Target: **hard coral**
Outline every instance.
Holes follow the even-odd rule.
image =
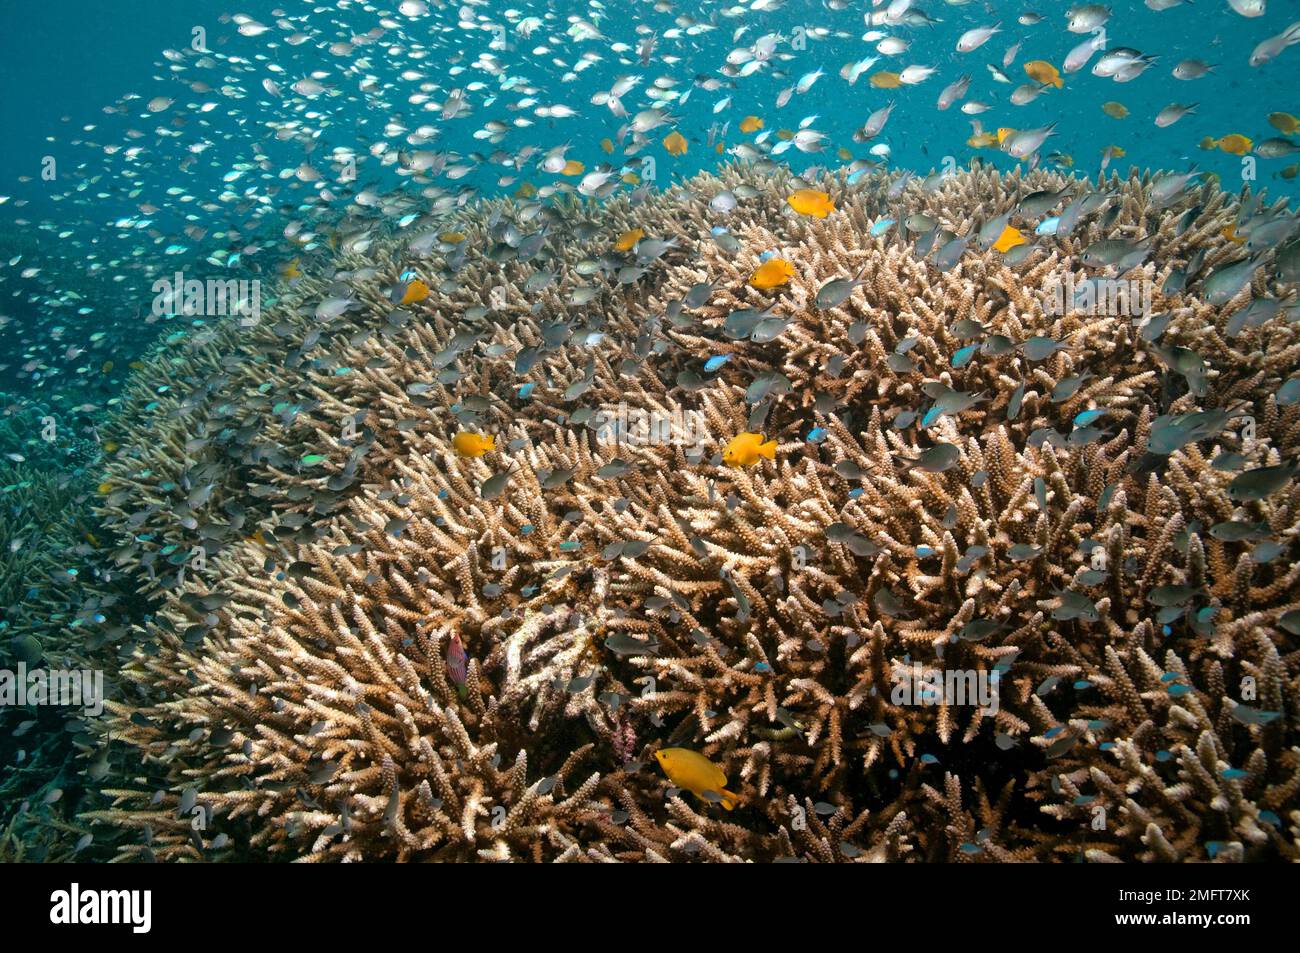
[[[1062,236],[1010,257],[972,242],[953,268],[938,269],[913,242],[872,227],[880,217],[927,216],[960,237],[1036,192],[1082,195],[1088,183],[1054,174],[960,173],[931,191],[876,176],[825,179],[838,211],[821,221],[794,216],[783,199],[797,185],[785,172],[733,166],[657,194],[641,192],[600,205],[489,202],[457,220],[464,244],[389,238],[288,290],[263,326],[221,329],[147,368],[118,423],[102,516],[121,533],[118,562],[160,606],[121,676],[131,689],[104,730],[132,767],[89,819],[140,832],[120,855],[183,859],[268,855],[298,859],[761,860],[1297,859],[1296,626],[1300,492],[1292,479],[1265,493],[1238,493],[1245,470],[1282,466],[1300,451],[1300,408],[1277,397],[1300,357],[1300,331],[1283,308],[1260,322],[1240,319],[1252,291],[1293,304],[1294,293],[1262,269],[1225,305],[1209,305],[1201,283],[1173,280],[1199,252],[1211,273],[1241,254],[1221,234],[1242,206],[1210,187],[1157,203],[1150,176],[1099,182],[1110,202]],[[678,794],[636,757],[667,745],[695,748],[720,766],[743,801],[733,812]],[[1081,312],[1061,292],[1099,278],[1140,283],[1157,315]],[[955,672],[997,690],[996,706],[898,698],[899,686]],[[1114,236],[1152,240],[1148,257],[1123,274],[1084,265],[1086,248]],[[742,430],[776,438],[777,461],[722,468],[720,451]],[[794,264],[789,285],[761,292],[747,278],[770,251]],[[474,460],[457,455],[451,437],[465,427],[496,434],[497,452]],[[435,290],[426,300],[397,308],[389,291],[410,266]],[[715,241],[709,199],[723,189],[744,196]],[[609,420],[670,421],[658,439],[635,440]],[[861,282],[834,306],[817,304],[824,284],[859,275]],[[447,658],[454,636],[470,656],[463,679]],[[624,253],[609,250],[633,227],[649,236]],[[685,421],[704,421],[705,437],[674,440]]]

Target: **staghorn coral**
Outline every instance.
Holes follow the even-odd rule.
[[[16,678],[20,668],[115,671],[113,640],[127,631],[117,618],[130,602],[128,594],[98,578],[94,568],[95,537],[80,514],[91,493],[83,471],[53,473],[42,467],[24,463],[0,468],[0,596],[0,670]],[[86,775],[102,776],[94,758],[87,765],[79,756],[98,747],[81,710],[18,704],[8,697],[0,711],[0,764],[5,765],[0,788],[0,857],[15,860],[69,858],[87,830],[74,824]]]
[[[825,221],[795,217],[782,201],[795,182],[782,170],[731,166],[655,195],[641,191],[600,205],[487,202],[456,219],[463,245],[390,237],[293,286],[259,328],[218,327],[148,365],[115,424],[101,515],[120,534],[115,561],[159,607],[139,631],[105,735],[126,776],[84,820],[133,832],[118,856],[578,860],[1049,860],[1295,858],[1297,655],[1280,618],[1300,607],[1296,483],[1242,502],[1227,492],[1240,470],[1292,461],[1300,449],[1300,409],[1276,397],[1300,358],[1300,332],[1285,312],[1236,328],[1253,292],[1294,304],[1294,292],[1260,269],[1249,288],[1217,308],[1171,277],[1202,251],[1211,271],[1240,255],[1221,233],[1243,213],[1239,201],[1207,187],[1157,209],[1150,176],[1098,182],[1110,205],[1017,261],[975,247],[945,272],[899,236],[870,234],[874,219],[924,214],[963,236],[1034,191],[1090,188],[1062,175],[971,170],[928,190],[874,176],[823,181],[839,208]],[[660,745],[694,747],[721,765],[743,802],[733,813],[675,794],[644,761]],[[1163,332],[1129,316],[1054,307],[1058,289],[1101,276],[1148,282]],[[999,706],[899,704],[892,695],[916,670],[996,679]],[[630,415],[706,422],[703,441],[609,443],[606,413],[621,405]],[[1115,237],[1153,240],[1149,258],[1122,276],[1082,264],[1088,246]],[[747,428],[778,439],[777,461],[735,471],[718,466],[726,441]],[[746,279],[770,250],[795,264],[790,284],[762,293]],[[735,245],[712,240],[709,198],[725,188],[747,196],[725,222]],[[414,262],[437,293],[397,308],[387,291]],[[450,437],[465,426],[496,434],[499,454],[461,459]],[[1167,449],[1172,416],[1218,410],[1220,423]],[[645,258],[608,250],[631,227],[673,242]],[[862,283],[835,308],[815,303],[826,281],[861,273]],[[462,687],[446,662],[453,634],[470,656]],[[1242,455],[1236,469],[1210,465],[1223,451]],[[318,310],[321,299],[351,301],[339,315]],[[924,452],[947,444],[952,456],[937,466]],[[1269,560],[1254,548],[1265,535],[1279,547]],[[746,316],[772,306],[778,327]],[[1249,412],[1251,437],[1226,424]],[[1073,422],[1099,409],[1093,431]]]

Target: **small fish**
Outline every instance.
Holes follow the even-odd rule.
[[[612,652],[620,657],[649,655],[657,653],[660,647],[655,639],[642,640],[623,633],[616,633],[606,638],[603,644]]]
[[[453,632],[448,644],[446,655],[446,664],[448,672],[460,695],[464,697],[466,692],[468,657],[458,633]]]
[[[1051,611],[1051,616],[1059,621],[1065,621],[1080,619],[1091,622],[1099,620],[1100,615],[1094,603],[1085,596],[1070,590],[1059,591],[1060,605]]]
[[[1227,491],[1230,498],[1241,502],[1261,500],[1277,492],[1292,481],[1300,470],[1300,466],[1293,464],[1285,464],[1253,469],[1240,474],[1231,481]]]
[[[794,275],[794,267],[790,262],[784,259],[774,257],[766,261],[753,271],[749,279],[749,284],[753,287],[760,290],[770,290],[787,284]]]
[[[469,431],[461,431],[455,435],[452,442],[455,450],[458,455],[465,458],[473,458],[482,457],[485,453],[495,450],[495,438],[491,436],[486,437]]]
[[[802,215],[807,215],[821,219],[826,217],[835,210],[835,205],[827,193],[810,189],[801,189],[794,192],[787,197],[787,202],[792,209]]]
[[[1166,128],[1173,125],[1185,116],[1194,113],[1198,104],[1192,104],[1188,105],[1176,103],[1172,103],[1163,108],[1155,117],[1154,124],[1159,128]]]
[[[631,250],[645,235],[644,229],[637,228],[625,232],[619,237],[614,246],[616,251],[625,252]]]
[[[908,458],[897,455],[897,459],[916,466],[925,472],[942,473],[956,465],[961,455],[959,448],[951,444],[940,443],[925,450],[915,458]]]
[[[752,466],[762,457],[774,461],[777,444],[775,440],[764,441],[764,436],[758,433],[744,432],[735,437],[729,442],[722,455],[723,463],[730,467],[736,468]]]
[[[1027,241],[1023,234],[1017,229],[1007,224],[993,246],[994,250],[1004,254],[1013,248],[1023,244]]]
[[[818,308],[829,309],[837,307],[850,297],[854,289],[863,284],[861,272],[857,277],[852,279],[844,278],[833,279],[821,286],[816,295],[815,302]]]
[[[680,132],[674,131],[664,138],[662,143],[666,151],[674,157],[678,157],[686,153],[688,149],[688,142]]]
[[[725,789],[726,777],[721,768],[699,753],[685,748],[665,748],[655,752],[654,756],[670,781],[676,786],[690,792],[702,800],[721,804],[725,810],[731,811],[741,799],[738,795]]]
[[[1039,84],[1050,85],[1058,89],[1063,88],[1063,81],[1058,70],[1049,62],[1042,60],[1027,61],[1023,66],[1025,73]]]

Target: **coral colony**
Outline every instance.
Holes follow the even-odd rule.
[[[929,185],[881,172],[804,180],[763,161],[729,165],[670,187],[589,200],[485,199],[452,211],[432,233],[382,236],[276,288],[253,327],[233,316],[145,360],[108,427],[94,496],[112,573],[80,582],[77,621],[16,618],[32,663],[109,672],[105,716],[74,725],[83,811],[46,831],[52,857],[77,849],[123,860],[920,861],[1300,860],[1300,755],[1296,727],[1300,504],[1294,466],[1300,449],[1294,252],[1247,258],[1230,229],[1282,207],[1160,174],[1088,181],[1050,170],[1003,174],[978,166]],[[1140,308],[1099,307],[1097,257],[1123,262]],[[127,627],[100,610],[125,591],[148,607]],[[1050,213],[1062,220],[1050,242],[1006,241]],[[723,229],[708,212],[723,197],[731,212]],[[1146,238],[1111,248],[1114,233]]]

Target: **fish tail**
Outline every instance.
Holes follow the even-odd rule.
[[[725,810],[730,811],[740,802],[740,796],[723,788],[719,793],[722,795],[721,804]]]
[[[759,445],[758,450],[760,454],[770,460],[774,460],[777,446],[777,442],[773,439]]]
[[[485,451],[493,451],[496,449],[494,436],[489,436],[484,439],[483,447]]]

